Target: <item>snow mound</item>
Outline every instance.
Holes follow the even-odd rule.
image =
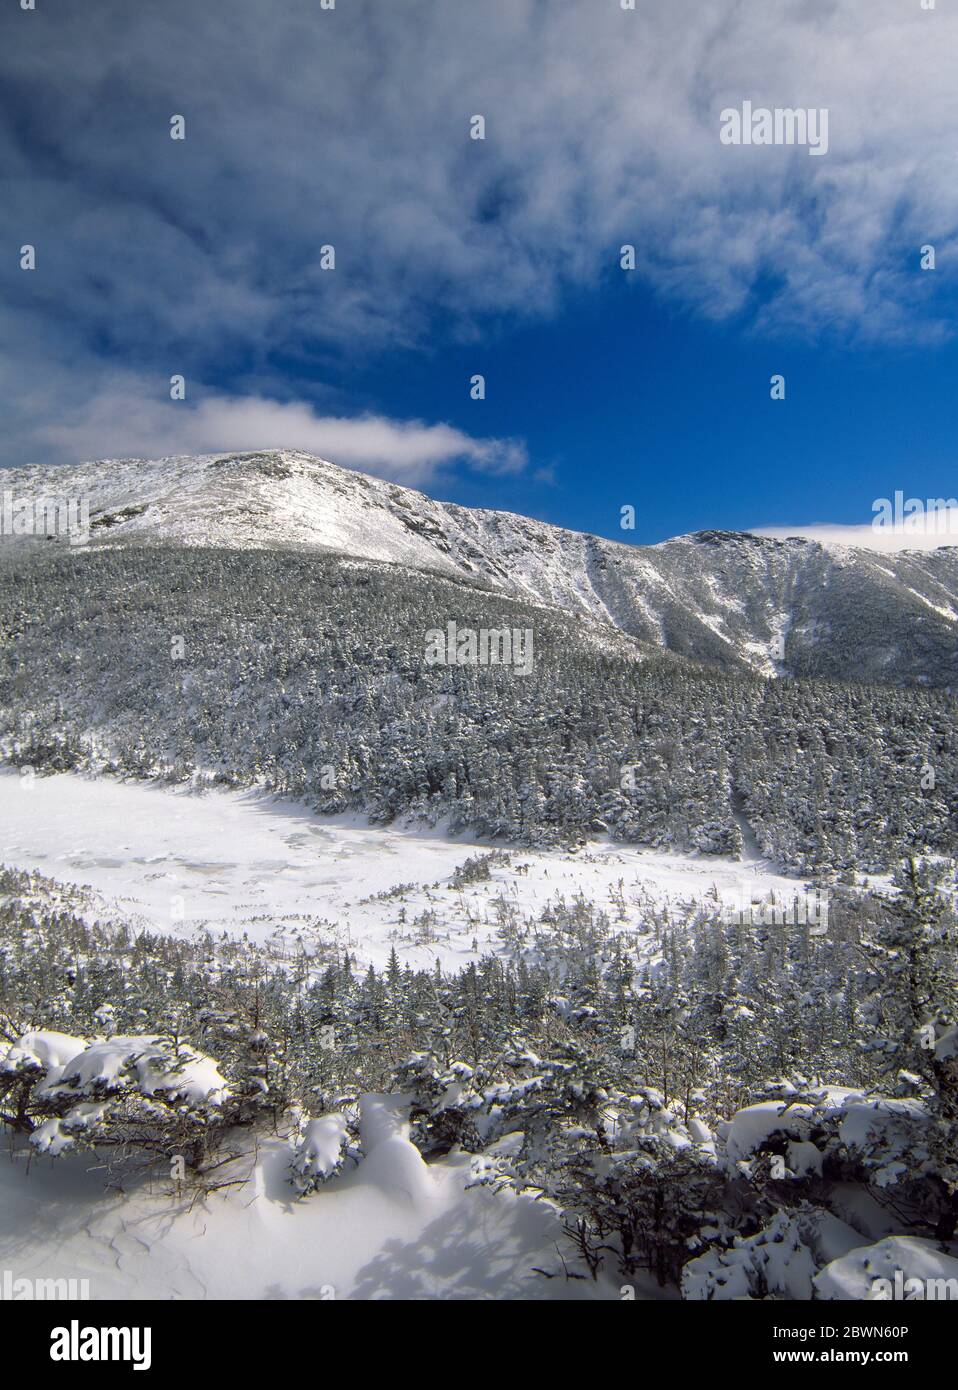
[[[409,1138],[408,1103],[402,1096],[383,1094],[367,1094],[360,1099],[360,1139],[364,1157],[361,1170],[364,1183],[377,1186],[384,1194],[419,1205],[434,1200],[436,1191],[434,1179],[421,1155]]]
[[[16,1044],[11,1045],[0,1061],[0,1070],[10,1072],[36,1067],[44,1071],[48,1082],[60,1076],[64,1067],[88,1045],[83,1039],[51,1030],[26,1032]]]
[[[179,1100],[189,1105],[220,1104],[227,1094],[228,1087],[215,1062],[200,1052],[185,1046],[174,1047],[167,1039],[153,1035],[116,1036],[91,1042],[51,1030],[27,1032],[0,1057],[0,1071],[43,1071],[44,1078],[40,1093],[51,1096],[67,1088],[99,1094],[112,1094],[132,1084],[144,1096],[160,1095],[169,1100]]]
[[[220,1104],[227,1094],[227,1084],[213,1059],[188,1047],[173,1048],[169,1042],[157,1036],[118,1036],[88,1044],[64,1066],[57,1082],[48,1077],[46,1087],[67,1085],[99,1093],[115,1092],[132,1083],[143,1096],[163,1095],[167,1100],[179,1100],[191,1106]]]
[[[855,1248],[826,1265],[813,1280],[816,1297],[830,1300],[863,1300],[874,1301],[932,1299],[958,1300],[958,1259],[941,1253],[933,1242],[919,1238],[892,1236],[868,1246]]]
[[[786,1102],[775,1100],[755,1104],[739,1110],[730,1121],[719,1124],[718,1134],[724,1141],[726,1154],[735,1161],[747,1160],[774,1134],[783,1134],[794,1140],[804,1141],[808,1124],[814,1113],[811,1106],[802,1104],[790,1105]]]
[[[748,1238],[737,1238],[729,1249],[712,1249],[685,1266],[682,1277],[682,1294],[686,1300],[752,1300],[773,1297],[801,1300],[811,1300],[817,1271],[826,1259],[838,1264],[860,1237],[853,1229],[829,1213],[819,1210],[790,1215],[784,1211],[779,1211],[765,1228]]]

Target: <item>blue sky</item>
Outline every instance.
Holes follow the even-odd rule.
[[[504,327],[478,344],[399,354],[352,379],[364,399],[391,414],[426,414],[445,393],[445,417],[466,432],[496,435],[519,433],[526,442],[532,467],[496,480],[475,473],[432,484],[434,494],[470,505],[504,507],[559,524],[617,538],[651,541],[706,527],[737,529],[823,522],[869,524],[872,500],[899,490],[923,498],[955,495],[958,484],[958,344],[929,348],[871,345],[848,348],[756,335],[736,322],[711,324],[657,302],[647,289],[614,271],[599,291],[578,295],[548,324]],[[465,384],[476,369],[487,377],[487,398],[471,401]],[[636,531],[624,536],[618,521],[623,503],[636,506]],[[769,381],[772,372],[786,376],[785,401],[771,401]]]
[[[67,0],[41,0],[33,13],[6,6],[0,19],[0,225],[7,250],[0,277],[1,464],[297,446],[466,504],[501,507],[622,539],[649,541],[704,527],[868,526],[876,496],[955,496],[955,255],[958,250],[958,99],[953,69],[958,17],[947,5],[924,11],[917,0],[678,0],[625,12],[616,0],[340,0],[327,12],[314,0],[102,1],[84,11]],[[744,102],[829,110],[829,150],[819,159],[800,147],[730,147],[719,142],[720,113]],[[169,401],[171,374],[186,376],[186,401]],[[618,268],[621,244],[636,246],[636,271]],[[935,245],[937,269],[919,270],[920,246]],[[636,506],[636,531],[619,530],[622,505]],[[770,400],[771,374],[785,375],[786,400]],[[36,270],[19,268],[21,245],[36,246]],[[169,139],[171,115],[185,116],[186,140]],[[486,400],[470,400],[469,379],[486,376]],[[468,138],[474,113],[486,118],[486,140]],[[335,246],[335,270],[322,267],[325,245]]]

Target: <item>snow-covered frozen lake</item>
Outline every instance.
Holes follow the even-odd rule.
[[[60,774],[30,781],[9,768],[0,770],[0,862],[69,883],[90,886],[102,900],[103,911],[121,914],[133,923],[182,934],[202,928],[288,942],[292,951],[300,934],[348,946],[363,961],[384,962],[392,945],[409,964],[461,965],[479,950],[498,946],[496,900],[503,898],[524,914],[539,913],[551,899],[582,895],[620,921],[624,897],[628,927],[640,926],[641,907],[651,901],[699,902],[712,892],[731,897],[750,885],[793,895],[798,883],[773,873],[762,860],[737,861],[654,852],[598,842],[572,853],[513,851],[510,865],[494,868],[491,880],[459,890],[449,882],[458,866],[494,846],[433,831],[370,827],[354,817],[318,817],[299,804],[256,792],[214,791],[197,796],[182,788]],[[401,885],[413,885],[407,892],[378,899]]]

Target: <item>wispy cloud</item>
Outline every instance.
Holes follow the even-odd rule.
[[[102,456],[103,441],[110,440],[112,456],[150,458],[278,447],[305,450],[348,467],[364,469],[411,484],[425,484],[443,466],[461,462],[475,469],[498,475],[520,471],[528,460],[520,441],[475,438],[447,425],[393,420],[370,414],[352,418],[320,415],[306,403],[209,394],[194,405],[185,401],[159,400],[131,381],[125,388],[106,390],[84,405],[74,418],[37,427],[40,446],[52,446],[55,457],[86,459]]]
[[[915,0],[676,0],[624,10],[613,0],[579,5],[500,0],[471,5],[434,0],[350,0],[324,12],[311,0],[231,0],[228,6],[169,0],[159,7],[98,0],[95,24],[85,8],[47,0],[32,14],[7,5],[0,19],[0,88],[6,92],[0,159],[9,176],[0,207],[1,244],[37,246],[37,270],[5,272],[1,371],[11,408],[7,460],[34,455],[39,438],[73,448],[78,377],[87,396],[103,396],[118,362],[133,371],[219,382],[242,378],[239,395],[270,398],[276,372],[320,387],[302,395],[317,406],[331,355],[343,358],[429,340],[439,316],[450,332],[470,335],[491,316],[550,314],[568,290],[616,273],[619,245],[635,244],[638,276],[668,298],[716,320],[739,314],[762,332],[798,331],[868,340],[932,341],[951,332],[954,301],[944,274],[918,272],[918,247],[934,242],[941,267],[958,246],[956,7],[923,10]],[[829,109],[829,154],[810,160],[805,150],[719,144],[719,112],[742,102]],[[118,453],[127,421],[88,411],[102,432],[83,451]],[[227,424],[225,406],[198,408],[190,428]],[[231,420],[265,421],[262,404],[238,400]],[[415,426],[394,431],[389,446],[419,452]],[[350,435],[376,451],[375,422],[359,419]],[[302,432],[311,422],[284,407],[274,422]],[[185,115],[186,141],[167,138],[172,113]],[[485,115],[486,141],[468,139],[469,118]],[[323,246],[336,246],[336,270],[323,269]]]
[[[958,509],[950,509],[934,517],[921,519],[926,523],[918,526],[896,525],[880,526],[819,523],[792,527],[751,527],[752,533],[780,539],[797,536],[816,541],[823,545],[847,546],[891,553],[904,550],[932,550],[945,546],[958,546]]]

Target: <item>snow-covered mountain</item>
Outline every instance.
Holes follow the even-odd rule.
[[[735,532],[703,531],[652,546],[622,544],[501,511],[465,508],[295,451],[279,450],[244,454],[104,461],[73,467],[20,469],[9,475],[17,496],[86,497],[90,503],[92,545],[159,543],[242,548],[316,548],[432,572],[600,619],[628,634],[697,660],[750,669],[765,675],[790,674],[954,686],[958,681],[958,548],[886,554],[792,538],[782,541]]]

